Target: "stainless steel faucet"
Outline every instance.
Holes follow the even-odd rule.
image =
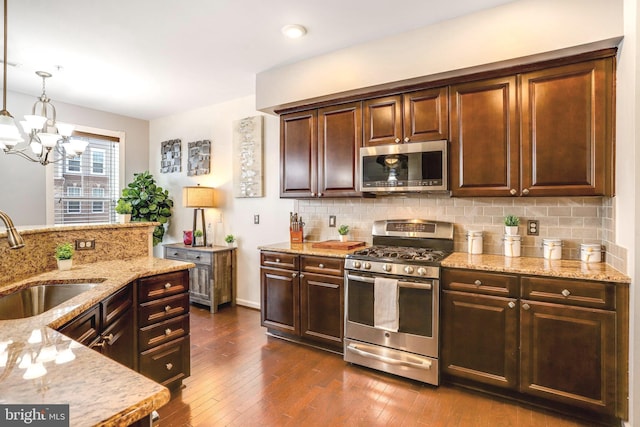
[[[11,249],[19,249],[24,247],[24,241],[21,235],[17,232],[11,219],[7,214],[0,210],[0,218],[4,223],[6,227],[7,231],[7,236],[9,244]]]

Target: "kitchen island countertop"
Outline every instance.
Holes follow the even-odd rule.
[[[97,286],[40,315],[22,319],[0,320],[0,404],[69,404],[70,426],[114,425],[128,425],[148,415],[168,402],[170,398],[169,389],[129,369],[86,347],[71,341],[55,330],[127,284],[138,278],[187,269],[195,264],[145,256],[131,259],[99,262],[75,266],[69,271],[50,271],[13,283],[0,285],[0,296],[35,284],[58,283],[98,282]],[[32,354],[34,358],[41,354],[47,343],[55,345],[58,350],[70,348],[76,358],[65,363],[51,360],[43,363],[47,373],[34,379],[24,379],[26,369],[19,367],[26,354]],[[40,336],[41,345],[33,341],[34,333]]]

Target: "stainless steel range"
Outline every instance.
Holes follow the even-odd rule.
[[[345,264],[345,325],[344,360],[350,362],[435,385],[439,384],[438,349],[438,333],[440,261],[453,251],[453,223],[414,219],[376,221],[372,228],[373,246],[348,255]]]

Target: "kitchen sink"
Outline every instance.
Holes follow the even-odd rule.
[[[66,283],[62,284],[44,284],[34,285],[4,296],[0,297],[0,320],[17,319],[31,317],[45,312],[84,292],[93,288],[99,283]]]

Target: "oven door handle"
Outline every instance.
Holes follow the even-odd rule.
[[[348,350],[353,352],[363,357],[372,359],[380,361],[388,364],[397,365],[403,365],[426,370],[430,370],[432,366],[431,360],[425,360],[421,362],[413,362],[401,360],[396,359],[388,357],[367,352],[358,348],[353,344],[349,344],[347,347]]]
[[[432,289],[432,283],[422,283],[414,282],[398,281],[398,287],[421,289],[428,290]],[[350,274],[346,274],[349,281],[350,280],[373,284],[376,279],[369,277]]]

